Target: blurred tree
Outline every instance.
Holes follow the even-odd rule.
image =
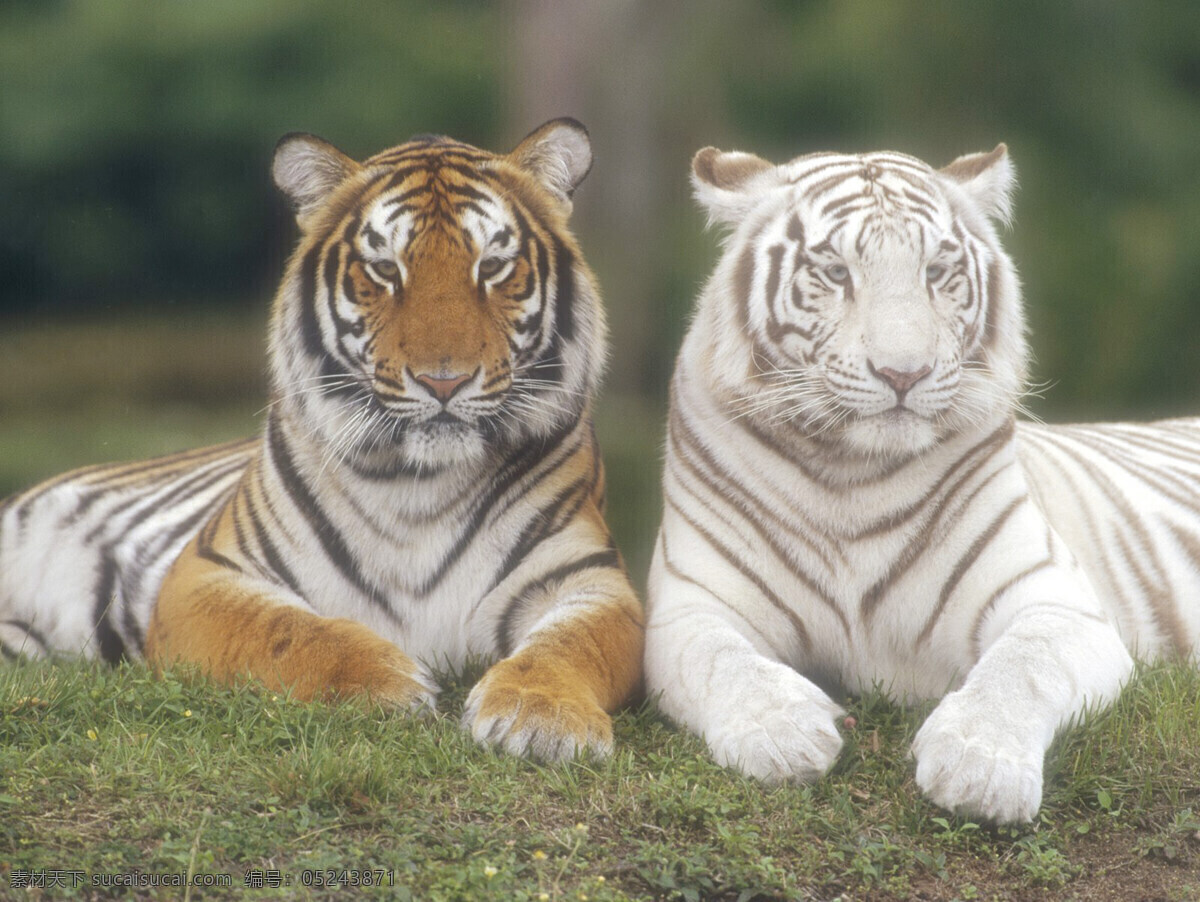
[[[620,349],[621,363],[608,380],[617,392],[639,392],[658,381],[664,371],[651,363],[659,348],[652,325],[672,264],[663,241],[667,218],[678,208],[678,193],[671,188],[682,181],[679,163],[671,158],[666,112],[672,100],[669,73],[678,63],[665,49],[671,46],[673,27],[684,16],[712,5],[671,1],[596,3],[589,0],[509,0],[510,45],[509,78],[511,120],[534,124],[561,114],[579,117],[590,129],[596,162],[580,192],[575,219],[592,265],[598,270],[611,311],[612,345]]]

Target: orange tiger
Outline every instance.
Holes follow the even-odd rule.
[[[591,403],[601,377],[606,331],[598,288],[567,225],[573,191],[591,167],[587,130],[572,119],[558,119],[541,126],[505,156],[445,138],[422,136],[358,163],[316,136],[284,137],[274,153],[273,180],[294,205],[301,235],[277,295],[270,324],[269,357],[273,403],[259,439],[139,463],[89,468],[51,480],[0,503],[0,650],[7,657],[69,651],[111,660],[144,657],[158,667],[186,661],[222,682],[248,676],[301,697],[364,697],[400,710],[435,706],[432,664],[456,668],[474,656],[498,659],[469,694],[463,720],[477,740],[547,761],[610,750],[612,713],[641,679],[642,611],[602,515],[604,479],[591,419]]]

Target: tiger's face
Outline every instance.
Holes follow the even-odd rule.
[[[435,470],[483,457],[494,446],[548,434],[579,417],[599,374],[604,327],[593,281],[566,226],[570,193],[587,172],[591,158],[586,133],[577,123],[558,119],[535,132],[512,153],[503,157],[443,138],[419,138],[357,164],[311,135],[286,138],[276,153],[275,178],[296,204],[304,235],[278,300],[273,341],[274,375],[280,396],[292,394],[337,453],[353,462],[398,455],[412,467]]]
[[[1024,379],[1024,346],[1013,264],[999,246],[988,216],[1006,217],[1012,176],[1003,146],[989,154],[963,158],[940,173],[911,157],[887,152],[863,155],[814,154],[777,167],[750,155],[702,150],[693,163],[697,194],[713,217],[736,227],[712,286],[720,294],[724,327],[716,332],[725,349],[719,359],[740,358],[742,365],[728,369],[727,392],[742,413],[873,458],[909,456],[956,432],[1009,410]]]

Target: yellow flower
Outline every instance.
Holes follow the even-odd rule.
[[[95,741],[99,738],[97,732],[93,729],[88,729],[86,734],[89,740]]]
[[[491,879],[497,875],[498,871],[496,867],[490,865],[485,867],[483,872],[486,878]]]
[[[532,853],[532,859],[539,861],[546,859],[547,856],[545,852],[539,849]]]
[[[183,712],[183,716],[186,717],[190,718],[192,716],[192,712],[189,708]]]

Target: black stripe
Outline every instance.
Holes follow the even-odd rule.
[[[338,274],[341,268],[343,245],[339,242],[334,244],[324,256],[322,261],[325,290],[325,296],[323,300],[331,322],[337,323],[339,318],[336,307]]]
[[[233,457],[257,441],[257,437],[136,462],[131,464],[103,464],[72,471],[33,488],[34,493],[21,503],[32,501],[58,486],[75,481],[80,489],[87,488],[92,489],[73,509],[59,517],[59,528],[67,528],[75,525],[97,501],[111,497],[114,491],[124,487],[124,483],[137,482],[144,486],[169,482],[180,477],[177,471],[190,468],[200,469],[200,465],[189,467],[196,461],[211,463],[225,457]],[[122,510],[139,500],[140,495],[116,509]],[[28,513],[24,507],[18,510],[19,520]],[[86,477],[99,477],[89,482]]]
[[[94,635],[98,641],[100,656],[103,660],[111,664],[116,664],[126,657],[125,644],[110,622],[110,618],[115,601],[115,593],[117,574],[115,562],[111,556],[111,549],[107,549],[102,558],[101,569],[94,593],[93,617]]]
[[[497,623],[495,640],[501,656],[506,657],[512,653],[513,643],[512,629],[515,621],[532,599],[535,593],[548,590],[556,583],[560,583],[570,576],[588,569],[621,569],[621,558],[615,547],[611,546],[603,551],[595,552],[585,557],[563,565],[529,582],[513,595]]]
[[[243,559],[255,561],[246,531],[243,525],[243,518],[239,512],[243,505],[243,493],[237,492],[230,500],[228,506],[229,516],[233,525],[235,540],[238,552]]]
[[[387,176],[386,184],[383,188],[383,194],[395,190],[414,175],[429,173],[429,168],[424,162],[396,169]],[[411,198],[425,193],[429,190],[427,181],[383,201],[385,205],[403,205]],[[399,209],[388,216],[388,222],[393,221],[403,210]]]
[[[10,618],[3,621],[6,625],[15,627],[23,631],[32,639],[46,651],[50,651],[50,646],[45,635],[38,630],[30,623],[23,620]]]
[[[359,477],[373,481],[388,482],[403,478],[421,481],[434,478],[444,473],[447,468],[412,462],[401,457],[391,457],[383,464],[372,464],[365,460],[360,460],[357,455],[348,455],[343,463]]]
[[[460,214],[465,211],[471,211],[476,213],[482,218],[486,218],[489,214],[479,204],[474,201],[460,201],[454,204],[453,209],[456,214]],[[470,236],[467,232],[463,231],[460,236],[464,239],[464,243],[470,250],[471,244],[471,240]]]
[[[141,523],[149,516],[172,509],[179,501],[202,492],[234,471],[244,469],[246,462],[231,455],[230,459],[220,460],[200,467],[181,479],[178,474],[171,474],[171,481],[164,480],[172,487],[160,495],[157,486],[153,489],[135,493],[132,497],[104,512],[104,519],[84,537],[84,542],[91,543],[109,528],[118,516],[132,510],[135,515],[122,525],[122,531],[126,533]],[[96,493],[108,496],[112,493]]]
[[[254,535],[256,541],[266,559],[266,563],[270,570],[292,591],[298,595],[302,595],[298,582],[272,540],[269,531],[264,523],[252,498],[247,498],[246,509]],[[268,504],[268,513],[273,514]]]
[[[276,418],[272,416],[268,421],[266,438],[270,459],[280,477],[289,496],[305,518],[329,560],[346,579],[379,608],[394,618],[394,614],[377,587],[368,582],[342,536],[325,515],[314,494],[295,466]]]
[[[566,341],[573,341],[575,334],[575,320],[574,316],[575,298],[574,273],[574,257],[568,248],[558,241],[556,251],[556,323],[555,328],[556,334]]]
[[[300,269],[300,286],[299,295],[302,345],[307,354],[314,358],[323,358],[327,356],[320,333],[315,310],[316,298],[316,275],[320,252],[319,246],[314,246],[305,254]]]
[[[467,525],[431,576],[414,591],[421,596],[430,594],[462,556],[486,522],[498,500],[516,484],[549,458],[575,428],[574,422],[568,428],[562,429],[544,441],[540,440],[530,441],[513,455],[492,479],[491,491],[482,497],[469,514]],[[556,468],[548,467],[522,493],[522,498]]]
[[[562,353],[563,341],[574,337],[574,287],[573,260],[569,252],[559,244],[556,250],[556,260],[560,267],[555,277],[555,326],[550,342],[526,372],[546,381],[561,384],[566,377]],[[531,235],[530,242],[536,248],[538,281],[542,297],[540,307],[529,317],[531,321],[524,331],[540,331],[545,313],[549,288],[549,255],[545,246]],[[561,265],[568,267],[565,277]]]
[[[206,519],[213,516],[215,511],[219,511],[224,501],[224,496],[212,504],[201,509],[176,525],[164,535],[160,537],[156,553],[147,556],[153,560],[158,560],[163,550],[171,547],[180,537],[193,534]],[[144,652],[145,638],[142,628],[136,617],[132,604],[126,599],[121,615],[121,620],[126,636],[130,638],[140,653]],[[111,555],[113,549],[111,545],[104,553],[106,558]]]
[[[205,543],[199,543],[197,547],[197,556],[204,560],[215,564],[236,574],[242,574],[245,572],[241,565],[227,556],[215,550],[209,541]]]
[[[385,242],[384,237],[379,233],[368,223],[364,228],[362,232],[372,249],[378,250]]]
[[[586,477],[574,481],[555,495],[550,501],[533,515],[509,550],[492,584],[493,589],[505,580],[536,546],[561,530],[567,525],[590,496],[592,484]],[[561,514],[567,508],[566,516]]]
[[[575,422],[544,439],[531,440],[517,449],[490,479],[489,491],[480,498],[467,516],[465,527],[434,572],[414,592],[419,596],[425,596],[436,587],[465,552],[488,519],[497,501],[520,480],[548,461],[575,429]],[[521,493],[524,498],[530,489],[538,484],[557,468],[547,465],[542,473]]]

